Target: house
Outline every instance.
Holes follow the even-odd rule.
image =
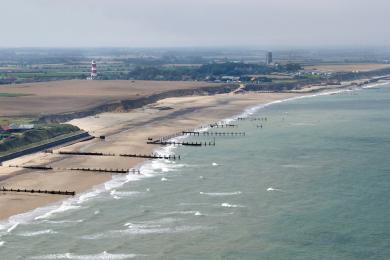
[[[10,124],[7,128],[6,126],[6,131],[10,132],[15,131],[24,131],[34,129],[34,124],[18,124],[12,123],[14,124]]]

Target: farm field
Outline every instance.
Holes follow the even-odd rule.
[[[13,85],[0,85],[0,93],[6,93],[0,96],[0,117],[27,116],[35,117],[43,115],[80,111],[103,104],[150,95],[166,91],[180,89],[189,89],[210,86],[219,86],[219,84],[214,83],[182,81],[130,81],[126,80],[104,81],[70,80],[68,81],[57,81],[37,83],[28,83]]]
[[[362,64],[323,64],[307,66],[304,67],[305,70],[315,70],[331,72],[340,72],[365,71],[369,71],[382,69],[390,67],[390,64],[375,64],[366,63]]]

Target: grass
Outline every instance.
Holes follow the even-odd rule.
[[[81,130],[77,127],[66,124],[50,124],[46,125],[42,125],[34,129],[26,131],[22,133],[15,133],[11,135],[16,138],[6,141],[0,142],[0,155],[3,155],[18,151],[35,146],[48,143],[57,140],[73,135]]]
[[[32,124],[36,120],[35,118],[19,117],[0,117],[0,125],[8,125],[12,123],[21,124]]]

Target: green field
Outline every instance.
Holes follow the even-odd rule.
[[[70,136],[80,131],[79,128],[72,125],[66,124],[41,124],[36,126],[36,128],[20,133],[12,133],[7,136],[11,136],[14,138],[0,141],[0,155],[3,155],[38,145],[44,144]],[[3,139],[5,137],[3,133]]]

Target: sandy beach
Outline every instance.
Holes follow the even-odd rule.
[[[142,108],[123,113],[105,113],[94,116],[73,120],[69,122],[87,131],[96,136],[105,135],[106,141],[97,139],[68,146],[59,149],[66,151],[77,151],[115,153],[128,153],[151,154],[158,146],[145,144],[148,137],[156,138],[203,125],[212,123],[238,114],[249,107],[295,96],[299,94],[277,93],[249,93],[240,95],[226,94],[207,96],[195,96],[163,99],[156,103],[147,105]],[[144,159],[134,158],[83,156],[66,156],[54,154],[37,153],[5,162],[0,168],[1,186],[12,188],[59,190],[75,191],[79,193],[87,191],[111,179],[111,174],[61,171],[45,171],[9,168],[8,165],[49,165],[55,167],[83,167],[106,168],[132,168],[141,163]],[[23,213],[67,198],[59,195],[31,194],[20,194],[2,193],[0,197],[0,219],[5,219],[13,215]]]

